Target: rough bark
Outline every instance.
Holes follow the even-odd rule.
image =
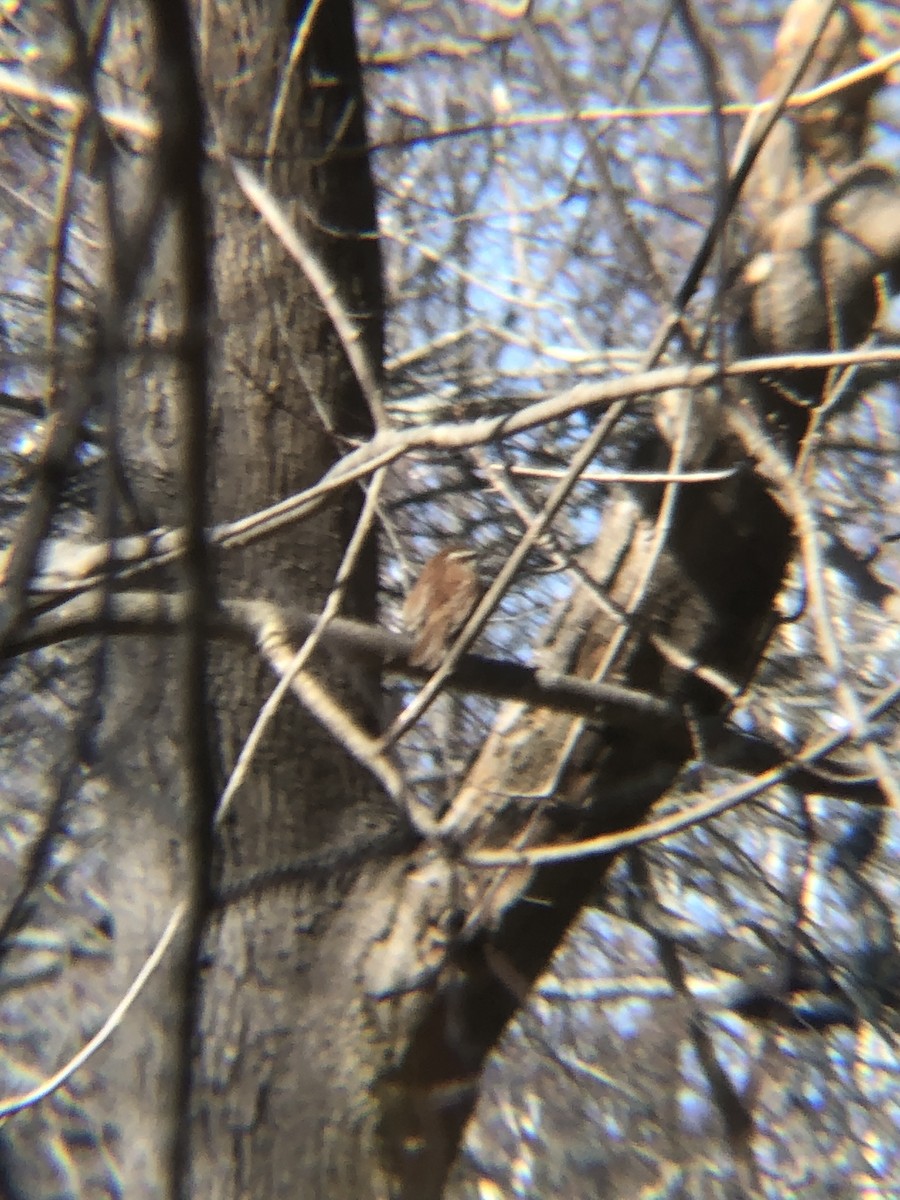
[[[313,22],[301,53],[290,59],[306,4],[194,6],[198,73],[205,99],[209,161],[204,182],[211,215],[208,244],[186,245],[164,180],[185,164],[165,160],[165,140],[126,135],[114,146],[99,140],[94,215],[101,225],[106,201],[116,213],[107,275],[97,281],[102,330],[127,337],[131,352],[110,351],[100,368],[115,379],[115,533],[134,533],[184,523],[187,355],[199,332],[210,336],[208,520],[230,521],[304,488],[323,474],[351,439],[371,432],[371,418],[331,319],[302,273],[239,191],[229,156],[261,176],[324,263],[377,377],[382,349],[379,262],[351,4],[338,0]],[[67,1185],[49,1165],[45,1185],[29,1165],[73,1153],[49,1106],[13,1125],[5,1142],[7,1175],[25,1194],[90,1193],[89,1178],[132,1197],[168,1194],[173,1184],[173,1155],[190,1118],[191,1178],[180,1182],[187,1195],[378,1195],[371,1080],[381,1052],[372,1050],[352,960],[378,918],[377,871],[360,851],[398,827],[399,813],[351,756],[289,697],[270,728],[216,845],[213,879],[193,879],[195,900],[213,889],[202,960],[184,933],[115,1038],[79,1078],[80,1145],[104,1148],[99,1167],[73,1163]],[[204,869],[186,763],[190,743],[205,733],[186,722],[183,647],[178,638],[149,636],[110,641],[104,652],[92,792],[106,858],[97,890],[107,894],[114,934],[110,951],[85,983],[72,971],[31,1015],[69,1007],[79,987],[90,987],[84,1025],[96,1027],[137,971],[192,877]],[[216,556],[216,591],[222,597],[253,597],[315,609],[327,596],[361,507],[361,493],[347,489],[310,521]],[[224,643],[211,648],[208,716],[217,787],[222,786],[275,679],[253,647]],[[115,10],[103,40],[102,98],[170,117],[165,88],[174,85],[173,63],[160,62],[147,9]],[[313,667],[352,719],[371,727],[378,676],[329,649]],[[193,991],[200,1001],[190,1112],[180,1111],[180,1016]],[[373,620],[377,580],[375,546],[370,544],[348,589],[345,612]],[[187,268],[208,253],[214,300],[206,331],[180,288]],[[38,1059],[46,1068],[77,1047],[83,1028],[60,1022],[60,1044]],[[179,564],[154,572],[152,585],[176,593],[184,584]]]
[[[366,1032],[354,982],[352,937],[366,936],[360,910],[376,915],[372,867],[314,870],[349,846],[364,844],[390,828],[398,819],[362,768],[291,700],[270,728],[220,838],[215,886],[222,903],[210,920],[198,982],[203,991],[191,1103],[191,1195],[370,1195],[378,1176],[371,1150],[371,1065],[365,1058]],[[314,21],[305,47],[289,69],[288,57],[305,11],[301,5],[198,8],[200,71],[217,149],[261,174],[336,280],[343,303],[364,330],[363,346],[377,369],[380,354],[378,253],[350,4],[340,2]],[[208,192],[213,199],[212,268],[215,292],[209,496],[211,521],[232,520],[313,483],[336,457],[344,437],[368,433],[372,425],[334,327],[308,283],[235,186],[229,163],[220,158],[209,167]],[[218,563],[217,582],[222,596],[251,596],[316,607],[327,595],[360,507],[358,494],[347,492],[313,519],[264,540],[226,552]],[[257,656],[236,648],[215,648],[212,661],[211,714],[219,782],[223,784],[273,680]],[[372,721],[358,672],[330,654],[317,664],[332,691],[357,720]],[[356,616],[374,617],[375,559],[370,551],[350,588],[347,608]],[[159,524],[172,524],[171,512],[157,502],[158,480],[140,488],[144,444],[133,444],[124,453],[136,465],[138,504]],[[243,886],[306,859],[314,866],[269,885]],[[134,409],[122,423],[137,440],[147,435]],[[279,88],[286,88],[279,130],[270,134]]]
[[[656,715],[621,723],[600,713],[594,721],[508,704],[441,825],[438,847],[424,847],[409,878],[395,927],[431,928],[442,945],[431,966],[419,950],[402,970],[402,946],[388,943],[394,972],[381,987],[424,1008],[416,1035],[395,1074],[382,1126],[396,1176],[396,1195],[411,1198],[440,1197],[483,1060],[527,988],[546,967],[572,919],[600,888],[613,856],[592,855],[548,865],[471,866],[465,856],[481,848],[515,850],[538,844],[556,845],[628,829],[640,823],[695,751],[688,723],[674,720],[667,728]],[[791,526],[758,477],[741,474],[719,485],[629,495],[626,489],[611,503],[598,544],[581,565],[585,575],[544,653],[551,666],[587,678],[622,683],[672,701],[713,738],[727,697],[708,681],[717,674],[737,691],[744,684],[771,627],[772,607],[792,546]],[[727,407],[715,399],[683,395],[666,398],[675,426],[683,424],[687,469],[740,462],[747,451],[728,429]],[[649,438],[639,468],[663,469],[672,446]],[[442,893],[461,931],[434,920],[434,892]],[[663,545],[658,541],[659,519],[666,527]]]

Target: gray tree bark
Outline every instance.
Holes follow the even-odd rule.
[[[216,790],[222,787],[275,679],[252,646],[223,643],[210,647],[206,731],[188,706],[184,639],[150,635],[88,644],[97,667],[85,686],[96,706],[89,788],[99,853],[95,888],[107,897],[113,936],[100,969],[64,971],[55,988],[35,987],[31,1018],[58,1030],[58,1039],[35,1058],[43,1070],[75,1048],[131,982],[182,895],[192,896],[196,910],[122,1028],[78,1078],[80,1144],[103,1148],[101,1164],[76,1163],[62,1116],[69,1093],[13,1122],[3,1142],[10,1195],[97,1194],[102,1187],[134,1197],[182,1193],[213,1196],[381,1195],[374,1149],[373,1054],[353,964],[378,917],[379,840],[400,826],[398,810],[340,744],[289,697],[264,738],[247,779],[216,842],[188,769],[193,749],[210,747]],[[189,241],[173,180],[202,161],[204,145],[194,144],[195,162],[174,160],[165,122],[188,120],[189,96],[165,93],[182,82],[163,28],[154,39],[147,9],[115,10],[103,39],[103,94],[162,118],[163,136],[112,145],[99,133],[93,217],[102,228],[110,208],[108,270],[99,282],[101,341],[96,370],[115,379],[110,477],[117,535],[183,525],[191,355],[198,331],[209,338],[207,520],[214,524],[239,518],[316,482],[351,439],[371,432],[371,418],[331,317],[302,273],[241,193],[234,179],[232,159],[261,176],[326,268],[377,378],[382,351],[379,259],[351,5],[339,0],[312,22],[298,51],[306,4],[196,6],[193,10],[197,75],[202,89],[209,160],[202,181],[210,211],[208,239]],[[361,493],[346,489],[308,521],[215,555],[215,595],[317,609],[328,595],[361,507]],[[353,720],[372,728],[378,672],[323,650],[312,668]],[[345,612],[374,619],[378,563],[372,537],[346,590]],[[183,283],[207,255],[213,295],[206,328]],[[198,1018],[188,1098],[183,1088],[184,1012],[194,1004]],[[178,564],[153,572],[152,584],[167,593],[182,590],[185,576]],[[92,1000],[75,1027],[61,1016],[85,990]],[[73,783],[62,807],[82,812],[88,800]],[[189,932],[204,928],[201,958]],[[69,1163],[64,1186],[53,1156]]]

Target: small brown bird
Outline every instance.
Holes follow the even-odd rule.
[[[444,548],[429,559],[405,601],[402,614],[404,625],[415,640],[409,662],[433,672],[439,666],[453,638],[468,618],[480,598],[481,587],[476,568],[477,554],[470,548],[456,546]]]

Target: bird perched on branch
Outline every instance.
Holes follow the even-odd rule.
[[[404,625],[415,641],[409,663],[433,671],[439,666],[451,642],[471,614],[481,595],[481,586],[476,567],[477,556],[474,550],[465,547],[453,546],[441,550],[428,560],[404,604],[402,614]]]

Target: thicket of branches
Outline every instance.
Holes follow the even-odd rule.
[[[0,1081],[15,1113],[0,1132],[0,1195],[469,1196],[900,1194],[897,695],[900,480],[893,293],[900,280],[900,180],[897,162],[900,22],[891,4],[778,3],[420,4],[360,2],[355,12],[368,147],[347,4],[120,5],[9,6],[2,23],[4,559],[0,822]],[[433,676],[412,664],[399,609],[427,557],[454,543],[477,549],[485,597]],[[156,947],[155,975],[85,1062],[42,1098],[28,1097],[98,1031]]]

